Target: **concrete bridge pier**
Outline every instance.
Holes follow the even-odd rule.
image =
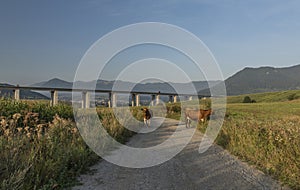
[[[140,94],[136,94],[136,106],[140,106]]]
[[[160,100],[160,95],[158,93],[156,96],[156,105],[158,105]]]
[[[20,99],[20,90],[21,89],[17,88],[13,90],[14,94],[14,100],[19,101]]]
[[[56,90],[52,90],[50,91],[51,97],[50,105],[53,106],[57,105],[58,103],[58,92]]]
[[[111,99],[111,107],[117,107],[117,94],[113,92],[112,92],[110,96],[111,97],[110,101]]]
[[[176,103],[177,101],[178,96],[175,95],[173,99],[173,102]]]
[[[111,108],[112,107],[111,104],[111,93],[108,93],[109,97],[108,98],[108,107]]]
[[[112,92],[109,93],[108,107],[112,108],[110,107],[116,107],[117,105],[117,100],[116,93]]]
[[[86,91],[83,91],[82,94],[82,108],[90,108],[90,93]]]
[[[154,106],[155,97],[154,93],[152,96],[151,94],[151,106]]]
[[[193,100],[193,96],[189,96],[189,101]]]
[[[131,106],[134,107],[135,106],[136,96],[133,92],[131,95]]]
[[[171,95],[169,95],[169,103],[173,102],[173,96]]]

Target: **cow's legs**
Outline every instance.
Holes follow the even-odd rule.
[[[185,122],[186,128],[188,128],[187,124],[188,126],[188,120],[186,116],[185,118]]]
[[[148,121],[145,117],[144,119],[144,123],[146,127],[150,127],[150,118]]]
[[[189,117],[186,117],[186,128],[190,128],[190,125],[191,121]]]

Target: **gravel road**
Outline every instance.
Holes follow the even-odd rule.
[[[276,181],[265,175],[260,171],[240,161],[219,146],[215,145],[212,146],[205,152],[199,155],[198,150],[202,135],[197,129],[191,141],[179,154],[170,160],[160,165],[142,169],[136,169],[117,166],[106,161],[102,160],[91,168],[92,172],[86,175],[82,175],[78,178],[82,185],[73,187],[73,190],[97,189],[102,190],[123,190],[127,189],[134,190],[158,190],[162,189],[187,190],[199,189],[203,190],[218,189],[270,189],[289,189],[282,186]],[[127,145],[135,147],[149,147],[162,142],[175,131],[178,126],[184,130],[195,130],[193,129],[185,129],[185,125],[179,125],[177,120],[166,119],[161,127],[150,133],[140,133],[131,138]]]

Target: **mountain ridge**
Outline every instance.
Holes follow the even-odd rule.
[[[195,86],[196,93],[200,89],[204,89],[208,88],[208,81],[194,81],[190,83],[157,82],[151,83],[142,83],[142,84],[125,81],[114,81],[100,80],[92,81],[88,82],[78,81],[74,82],[74,86],[77,88],[87,88],[94,87],[96,84],[96,89],[106,90],[110,90],[114,89],[122,91],[142,91],[153,92],[155,93],[159,91],[166,93],[175,93],[177,89],[178,93],[192,92],[191,85]],[[57,78],[53,78],[48,81],[41,82],[30,85],[30,86],[35,87],[41,87],[70,88],[74,87],[72,82],[65,81]],[[217,84],[219,81],[210,81],[212,85]]]
[[[285,90],[293,90],[300,89],[300,65],[293,65],[295,66],[281,68],[275,67],[266,66],[255,68],[247,67],[236,73],[230,77],[225,80],[226,87],[228,95],[237,95],[253,93],[267,92],[271,92]]]
[[[288,67],[280,67],[264,66],[255,68],[253,67],[246,67],[229,77],[225,81],[227,95],[238,95],[255,93],[268,92],[287,90],[295,90],[300,89],[300,65],[295,65]],[[221,81],[194,81],[190,83],[157,82],[136,84],[136,83],[125,81],[111,81],[99,79],[99,80],[86,82],[82,81],[76,81],[74,84],[77,88],[96,87],[96,89],[109,90],[114,89],[128,91],[144,91],[156,93],[157,91],[168,93],[193,93],[190,87],[193,85],[198,93],[206,96],[210,96],[210,91],[208,87],[218,88],[217,84]],[[58,78],[54,78],[49,80],[29,85],[36,87],[72,88],[73,87],[73,82],[69,82]]]

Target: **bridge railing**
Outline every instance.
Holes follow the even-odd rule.
[[[192,100],[195,95],[193,94],[183,94],[171,93],[157,92],[135,91],[116,91],[96,89],[85,89],[63,88],[41,87],[21,86],[17,86],[19,85],[15,86],[0,86],[0,90],[3,89],[9,89],[13,90],[14,95],[13,96],[14,100],[18,101],[19,99],[20,101],[20,90],[46,91],[50,92],[50,99],[51,97],[50,104],[53,106],[58,104],[58,92],[81,92],[82,94],[82,101],[81,99],[82,108],[90,108],[90,94],[93,93],[107,93],[109,98],[108,105],[110,107],[116,107],[117,105],[117,94],[131,94],[131,105],[134,106],[140,106],[140,96],[141,94],[146,95],[151,95],[152,104],[154,102],[158,103],[161,95],[169,96],[169,102],[177,102],[179,96],[185,96],[189,97],[189,100]],[[197,98],[202,96],[198,95]]]

